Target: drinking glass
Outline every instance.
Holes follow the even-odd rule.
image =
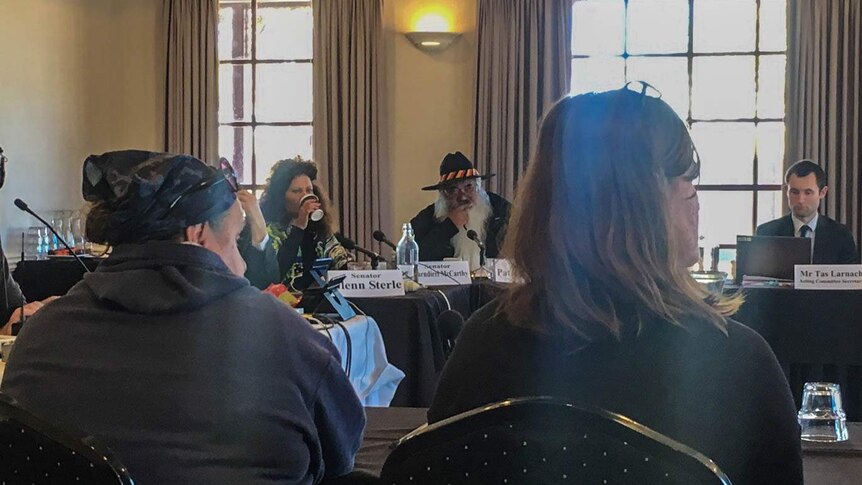
[[[804,390],[801,409],[798,413],[798,419],[801,429],[801,438],[806,441],[827,442],[845,441],[849,438],[846,425],[846,415],[842,407],[840,388],[838,384],[822,382],[813,382],[804,384]]]
[[[370,261],[351,261],[347,263],[347,270],[352,271],[359,271],[370,270],[372,269]]]
[[[39,244],[37,252],[37,259],[42,260],[46,259],[50,248],[50,239],[53,235],[47,227],[43,226],[39,226]]]
[[[51,224],[58,235],[64,235],[64,224],[62,211],[55,211],[57,210],[48,212],[50,218]],[[57,237],[52,233],[49,238],[50,242],[49,249],[55,251],[61,248],[62,246]]]
[[[727,275],[727,273],[719,271],[692,271],[691,274],[692,278],[697,282],[705,289],[709,292],[717,296],[721,296],[723,291],[724,286]]]
[[[28,228],[26,234],[24,242],[24,260],[31,260],[38,259],[41,245],[41,240],[40,227],[34,226]]]
[[[85,234],[85,220],[80,211],[74,211],[70,220],[71,230],[72,236],[75,242],[75,248],[80,251],[87,249]]]
[[[63,213],[64,228],[64,232],[59,232],[63,236],[66,241],[71,248],[76,249],[76,240],[75,236],[73,232],[73,219],[74,211],[68,210],[64,210]]]

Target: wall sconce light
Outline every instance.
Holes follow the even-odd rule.
[[[437,52],[442,51],[449,47],[451,44],[460,34],[452,32],[409,32],[404,35],[419,49],[428,52]]]
[[[460,34],[453,32],[452,26],[453,22],[451,13],[439,8],[432,6],[416,12],[412,23],[412,28],[410,32],[405,33],[406,37],[419,49],[426,52],[439,52],[448,48],[451,44]]]

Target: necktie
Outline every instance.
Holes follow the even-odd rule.
[[[811,229],[808,225],[802,225],[800,229],[800,237],[807,237]]]

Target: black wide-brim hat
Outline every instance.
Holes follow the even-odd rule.
[[[440,167],[440,178],[437,184],[429,186],[423,187],[422,190],[437,190],[464,180],[475,179],[487,179],[495,175],[493,174],[481,175],[470,160],[459,151],[447,154],[442,161]]]

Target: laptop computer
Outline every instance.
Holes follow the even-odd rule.
[[[735,283],[741,284],[743,276],[756,276],[790,280],[795,279],[794,266],[798,264],[811,264],[811,239],[798,237],[758,236],[737,236],[737,265]]]

